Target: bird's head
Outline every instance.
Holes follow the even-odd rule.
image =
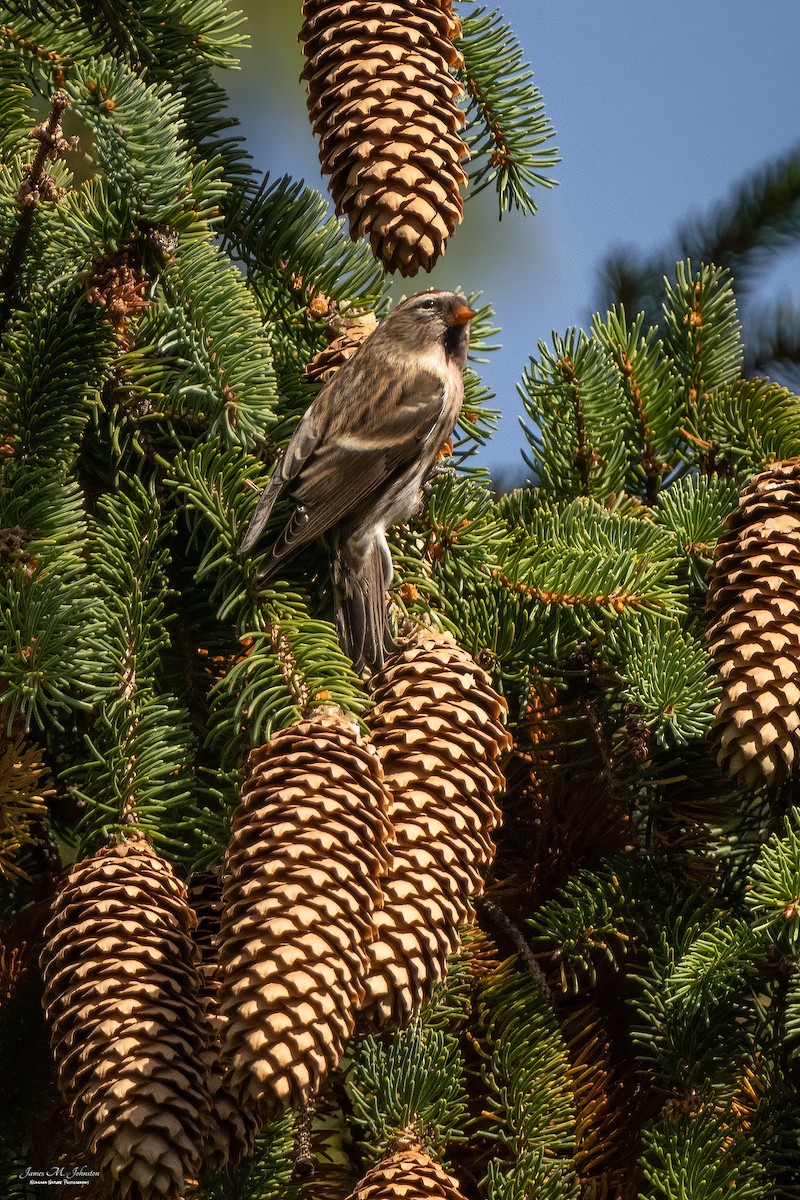
[[[392,311],[382,324],[385,334],[391,334],[392,339],[410,352],[427,350],[437,344],[443,345],[449,359],[456,361],[461,368],[465,365],[469,346],[470,322],[476,314],[464,296],[456,292],[429,290],[406,299]]]

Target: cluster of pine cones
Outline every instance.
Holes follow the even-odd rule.
[[[484,671],[447,636],[427,629],[412,636],[374,679],[369,741],[354,720],[333,707],[321,707],[251,754],[249,775],[233,820],[224,881],[196,877],[188,889],[146,841],[134,838],[105,848],[73,867],[54,905],[43,955],[45,1005],[62,1093],[103,1175],[134,1200],[179,1200],[188,1180],[249,1153],[260,1125],[286,1107],[306,1104],[338,1064],[350,1036],[389,1021],[404,1021],[425,1002],[443,975],[492,853],[491,835],[499,816],[493,797],[503,783],[499,764],[510,743],[502,722],[505,706]],[[354,1193],[361,1200],[384,1195],[420,1194],[456,1200],[455,1184],[412,1139],[375,1168]]]

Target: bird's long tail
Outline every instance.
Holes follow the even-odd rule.
[[[382,666],[385,659],[396,647],[388,629],[386,589],[391,580],[391,562],[385,542],[379,535],[368,541],[362,537],[336,540],[333,547],[332,566],[337,629],[342,648],[352,660],[357,671],[362,672],[365,667],[375,670]]]

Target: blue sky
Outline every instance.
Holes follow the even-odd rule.
[[[662,5],[652,0],[501,0],[501,9],[521,40],[554,127],[562,161],[554,171],[560,187],[539,191],[537,216],[493,218],[494,200],[488,193],[467,205],[464,222],[434,274],[402,285],[413,292],[432,283],[483,291],[497,309],[503,347],[484,371],[504,414],[500,429],[481,460],[495,471],[517,471],[523,439],[517,419],[522,410],[514,385],[538,340],[588,322],[597,294],[597,269],[609,250],[624,244],[646,251],[661,247],[685,218],[708,211],[746,172],[800,144],[800,2],[794,0],[674,0]],[[251,50],[245,54],[242,74],[227,77],[233,109],[242,119],[248,147],[260,165],[277,175],[286,171],[322,188],[302,87],[296,80],[302,62],[296,40],[300,0],[271,0],[268,13],[258,0],[241,5],[250,17]],[[776,299],[788,293],[800,297],[800,256],[795,256],[765,279],[764,294]]]

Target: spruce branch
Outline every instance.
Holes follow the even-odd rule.
[[[168,583],[166,574],[171,520],[163,516],[159,499],[134,476],[117,494],[102,499],[91,525],[90,559],[100,603],[101,624],[95,635],[95,657],[102,679],[102,699],[86,736],[87,750],[68,772],[75,791],[87,801],[87,810],[79,830],[84,849],[115,831],[134,825],[170,851],[186,851],[180,833],[189,828],[188,813],[193,814],[193,766],[195,744],[184,707],[164,686],[162,662],[169,643],[166,606]],[[183,823],[169,815],[183,809]]]
[[[344,304],[344,311],[380,306],[388,285],[379,265],[366,244],[349,240],[343,220],[330,216],[325,199],[316,191],[286,176],[273,181],[267,173],[258,186],[237,190],[231,198],[223,231],[223,247],[239,255],[266,313],[272,318],[281,317],[291,323],[306,309],[311,317],[327,316],[331,305]],[[322,313],[315,311],[312,304],[317,296],[328,299]]]
[[[639,893],[628,891],[630,884],[641,887],[643,871],[614,858],[596,871],[584,869],[570,877],[553,898],[541,906],[531,921],[534,943],[541,954],[549,950],[551,967],[558,975],[561,991],[576,994],[587,982],[594,983],[601,965],[607,964],[614,970],[619,970],[642,934],[641,920],[636,902]]]
[[[138,73],[141,69],[140,53],[131,30],[138,24],[135,11],[129,3],[122,3],[119,10],[114,0],[99,0],[99,7],[101,18],[108,28],[117,54],[122,58],[126,58],[131,70]]]
[[[668,1110],[657,1123],[643,1134],[643,1153],[640,1164],[652,1200],[672,1200],[683,1191],[687,1180],[692,1180],[692,1195],[698,1200],[717,1200],[735,1190],[738,1200],[761,1200],[767,1187],[759,1144],[748,1132],[734,1112],[699,1106],[701,1111],[679,1111],[673,1116]]]
[[[736,477],[712,475],[708,476],[686,475],[661,492],[653,511],[655,520],[674,535],[684,560],[684,567],[694,591],[699,595],[705,596],[708,572],[717,541],[724,531],[726,517],[737,507],[738,491]]]
[[[99,319],[97,309],[85,302],[85,284],[79,279],[35,293],[37,302],[14,312],[6,329],[2,347],[5,355],[4,390],[0,395],[0,420],[7,446],[4,464],[8,470],[13,462],[19,469],[49,464],[60,483],[74,464],[89,416],[96,408],[103,375],[112,355],[112,335],[108,325]]]
[[[184,137],[181,116],[181,98],[165,84],[148,83],[110,58],[101,58],[74,66],[66,86],[78,113],[88,124],[92,133],[92,159],[103,174],[102,182],[108,194],[106,213],[101,214],[102,224],[96,233],[102,249],[135,236],[141,221],[164,226],[193,224],[192,165]]]
[[[760,379],[736,381],[711,393],[699,409],[687,417],[684,429],[698,465],[708,474],[715,472],[729,477],[734,485],[742,486],[750,476],[772,462],[790,458],[800,453],[800,399],[779,384]]]
[[[494,1120],[482,1125],[481,1136],[495,1144],[496,1152],[487,1174],[488,1196],[509,1198],[525,1194],[524,1189],[535,1187],[537,1195],[575,1198],[580,1194],[574,1169],[575,1143],[575,1109],[569,1077],[569,1062],[557,1020],[547,995],[527,973],[518,974],[511,959],[483,979],[478,992],[477,1015],[485,1048],[484,1078],[487,1089],[488,1109]]]
[[[148,348],[126,361],[126,371],[134,385],[162,397],[166,408],[200,422],[207,439],[248,448],[270,441],[279,397],[271,347],[253,296],[237,270],[206,234],[179,242],[173,255],[165,262],[159,278],[159,295],[143,315],[139,333]]]
[[[800,940],[800,830],[798,810],[794,806],[784,820],[782,830],[771,835],[752,867],[750,889],[746,900],[753,916],[755,931],[763,935],[768,934],[777,945],[795,948]]]
[[[665,464],[659,460],[655,449],[653,432],[644,406],[642,388],[636,377],[632,360],[627,348],[617,343],[613,347],[618,357],[618,365],[626,384],[626,388],[635,416],[644,451],[642,465],[646,478],[648,499],[652,502],[656,494],[660,478],[664,472]]]
[[[620,377],[603,346],[580,331],[569,330],[564,338],[554,335],[552,351],[543,341],[538,344],[539,358],[531,358],[518,387],[530,424],[523,422],[523,428],[533,453],[525,456],[538,486],[553,499],[570,499],[576,496],[591,496],[601,501],[624,490],[627,469],[630,413],[623,394]]]
[[[50,67],[59,70],[69,66],[73,62],[71,55],[46,48],[25,34],[4,23],[0,28],[0,37],[5,39],[14,48],[27,58],[29,56]]]
[[[677,581],[677,551],[671,537],[648,521],[611,513],[593,501],[580,498],[565,506],[542,509],[532,512],[525,534],[507,544],[496,579],[508,588],[519,591],[544,605],[560,607],[565,615],[572,613],[579,629],[592,638],[602,628],[606,634],[603,611],[613,620],[629,611],[673,617],[686,609],[685,587]]]
[[[800,238],[800,150],[796,149],[749,174],[732,189],[729,197],[716,205],[708,215],[690,218],[679,227],[673,241],[663,252],[646,258],[629,249],[616,250],[604,263],[600,275],[600,299],[604,307],[620,304],[631,321],[639,311],[645,311],[648,320],[657,321],[663,278],[677,258],[709,263],[733,273],[738,299],[744,299],[757,274],[770,260],[794,245]]]
[[[613,664],[620,680],[622,697],[630,707],[630,714],[662,745],[682,745],[702,739],[711,730],[714,709],[719,693],[718,686],[708,683],[712,677],[712,660],[703,643],[688,630],[665,622],[645,619],[636,624],[629,622],[620,630],[611,628],[604,655]]]
[[[77,148],[77,138],[65,139],[61,126],[61,120],[70,100],[64,91],[56,91],[51,98],[51,110],[47,119],[34,128],[28,136],[39,143],[33,159],[24,169],[23,179],[15,195],[19,211],[17,230],[7,252],[0,277],[0,292],[3,298],[0,302],[0,329],[4,327],[10,312],[17,301],[17,282],[33,227],[35,213],[39,204],[55,202],[63,196],[63,189],[56,187],[54,177],[44,169],[48,160],[56,161],[68,150]]]
[[[607,609],[620,613],[630,609],[634,610],[643,607],[649,602],[640,590],[623,588],[616,584],[611,591],[588,592],[572,587],[562,590],[551,588],[540,588],[511,577],[502,571],[495,571],[492,576],[504,586],[544,605],[560,605],[566,607],[581,607]]]
[[[467,1140],[463,1130],[466,1114],[465,1070],[457,1039],[452,1033],[431,1028],[422,1016],[415,1018],[409,1026],[388,1040],[369,1035],[360,1045],[347,1081],[355,1123],[368,1137],[364,1150],[366,1159],[374,1160],[391,1148],[406,1131],[412,1130],[429,1151],[440,1155],[445,1144]]]
[[[29,139],[31,119],[29,109],[29,103],[32,96],[32,90],[21,64],[13,61],[12,57],[5,53],[0,42],[0,61],[2,65],[4,85],[0,92],[0,157],[8,170],[16,158],[24,154],[25,144]]]
[[[677,263],[674,282],[666,280],[666,298],[663,306],[666,352],[683,384],[685,411],[691,418],[708,395],[717,389],[733,383],[739,376],[743,359],[741,328],[730,272],[714,265],[701,264],[699,270],[693,269],[691,261]]]
[[[715,263],[718,267],[729,269],[736,281],[737,294],[741,298],[757,269],[768,259],[800,240],[800,147],[749,174],[735,186],[729,199],[717,205],[708,217],[687,221],[678,231],[679,257]]]
[[[580,482],[580,495],[590,495],[590,469],[594,455],[590,449],[587,434],[582,387],[577,375],[574,362],[569,353],[564,353],[557,359],[556,366],[573,400],[576,440],[573,454]]]
[[[621,390],[627,401],[631,416],[627,423],[631,468],[628,482],[652,504],[656,498],[673,459],[680,412],[675,379],[654,327],[642,333],[644,318],[642,312],[629,324],[623,308],[610,310],[604,322],[597,315],[593,321],[593,335],[604,347],[618,374]]]
[[[748,979],[755,982],[755,976],[763,955],[763,940],[744,918],[716,918],[713,925],[699,933],[681,955],[665,986],[666,1004],[682,1008],[685,1015],[709,1014],[725,1000],[747,986]]]
[[[626,1183],[630,1183],[630,1169],[638,1148],[638,1112],[628,1096],[624,1071],[616,1060],[612,1036],[605,1026],[599,1004],[591,1000],[561,1013],[562,1030],[570,1063],[569,1071],[576,1108],[576,1168],[581,1185],[588,1196],[596,1192],[628,1197]]]
[[[466,14],[458,44],[465,64],[458,71],[468,97],[468,129],[466,137],[470,150],[472,169],[470,194],[477,194],[493,183],[497,192],[500,215],[515,208],[533,215],[537,207],[532,195],[534,186],[552,187],[556,182],[546,174],[560,160],[556,149],[547,145],[554,135],[538,88],[533,84],[530,66],[525,62],[520,44],[497,10],[478,9]]]
[[[3,686],[0,695],[0,711],[10,727],[16,717],[24,719],[26,731],[34,724],[43,730],[64,730],[66,715],[76,710],[89,712],[103,681],[91,654],[100,628],[97,616],[97,597],[73,580],[66,588],[58,579],[41,568],[32,575],[20,566],[0,590],[0,678]]]
[[[795,386],[800,378],[800,305],[788,302],[778,304],[761,312],[749,321],[743,373],[748,378],[775,374],[787,375]]]
[[[54,794],[43,762],[41,748],[35,745],[27,745],[19,731],[10,736],[0,732],[0,874],[7,880],[26,875],[18,862],[21,849],[35,838],[37,822],[47,813],[47,798]]]

